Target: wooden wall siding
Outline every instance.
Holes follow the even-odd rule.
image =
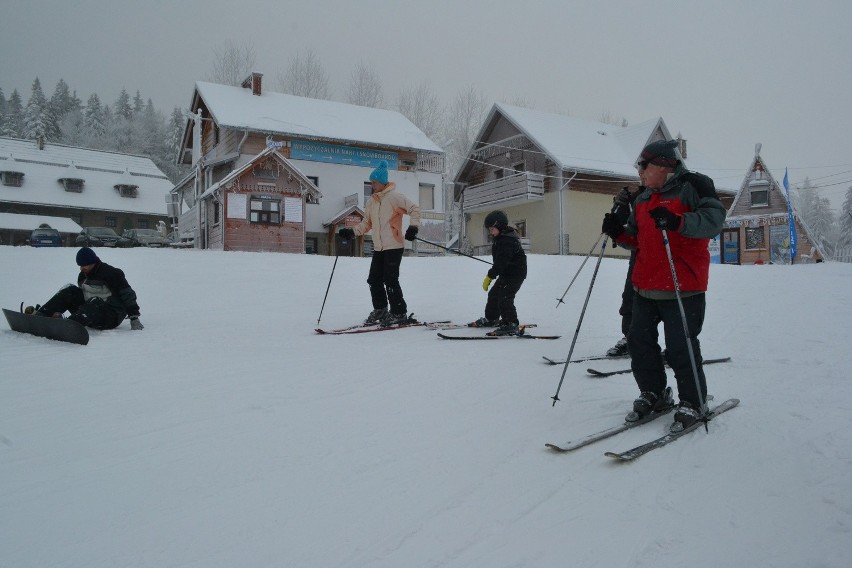
[[[769,225],[763,226],[766,248],[756,249],[745,249],[746,227],[739,227],[740,251],[740,265],[749,265],[757,263],[769,264],[770,260],[770,252],[769,248],[770,240]],[[797,256],[793,264],[797,264],[802,255],[810,255],[813,245],[800,224],[796,221],[797,243],[796,250]],[[819,257],[818,253],[814,252],[815,257]]]
[[[304,253],[303,223],[286,223],[279,225],[252,224],[244,220],[225,219],[225,229],[227,236],[225,250],[232,251],[267,252]]]
[[[769,187],[769,206],[764,206],[752,207],[751,200],[751,193],[747,182],[735,207],[728,215],[733,216],[767,215],[775,213],[787,213],[787,204],[785,198],[780,194],[780,190],[773,182]]]

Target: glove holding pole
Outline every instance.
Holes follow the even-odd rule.
[[[682,217],[672,212],[664,206],[659,206],[650,210],[649,214],[655,222],[655,227],[662,230],[668,230],[677,231],[680,229],[682,222]]]

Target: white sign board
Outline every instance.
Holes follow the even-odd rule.
[[[234,219],[246,219],[247,211],[247,194],[227,193],[227,217]]]
[[[298,198],[285,197],[284,202],[284,220],[288,222],[302,222],[302,200]]]

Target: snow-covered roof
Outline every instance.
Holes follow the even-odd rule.
[[[444,152],[416,126],[404,116],[398,112],[326,100],[314,99],[267,91],[263,91],[261,95],[253,95],[250,89],[205,82],[196,82],[196,90],[219,126],[244,130],[312,139],[338,140],[350,143],[390,147],[439,153]]]
[[[174,186],[149,158],[140,156],[47,143],[40,150],[35,141],[0,137],[0,171],[12,171],[24,173],[21,187],[0,185],[0,201],[5,202],[38,204],[94,210],[160,215],[166,215],[166,196]],[[64,178],[77,178],[85,180],[81,192],[67,191],[59,180]],[[132,185],[138,185],[136,197],[122,197],[114,185],[127,183],[132,179]]]
[[[290,171],[298,178],[305,187],[307,192],[317,199],[322,197],[322,194],[313,182],[309,179],[285,157],[279,152],[270,146],[261,152],[261,153],[249,160],[241,166],[233,170],[225,177],[209,187],[200,197],[201,200],[205,199],[211,195],[221,187],[236,179],[253,166],[261,158],[271,155],[288,166]]]
[[[46,224],[62,233],[68,233],[72,234],[82,232],[82,227],[72,220],[67,218],[39,215],[31,215],[11,213],[0,213],[0,229],[15,230],[33,230],[37,228],[42,224]]]
[[[477,139],[481,139],[497,112],[544,151],[562,169],[638,180],[638,174],[634,166],[644,146],[658,138],[657,133],[670,140],[672,136],[662,117],[647,120],[636,125],[625,127],[574,117],[504,104],[496,102]],[[711,163],[690,148],[684,162],[687,168],[694,171],[713,170]],[[733,192],[732,188],[720,188],[716,188]]]
[[[662,118],[652,119],[631,127],[622,127],[590,120],[497,103],[491,113],[498,111],[510,122],[540,147],[561,169],[566,169],[638,178],[634,165],[642,149],[649,141],[657,128],[662,128],[665,135],[669,136]]]

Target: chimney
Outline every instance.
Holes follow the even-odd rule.
[[[260,96],[262,92],[262,78],[263,74],[255,72],[253,72],[242,82],[241,87],[244,88],[250,88],[253,95]]]

